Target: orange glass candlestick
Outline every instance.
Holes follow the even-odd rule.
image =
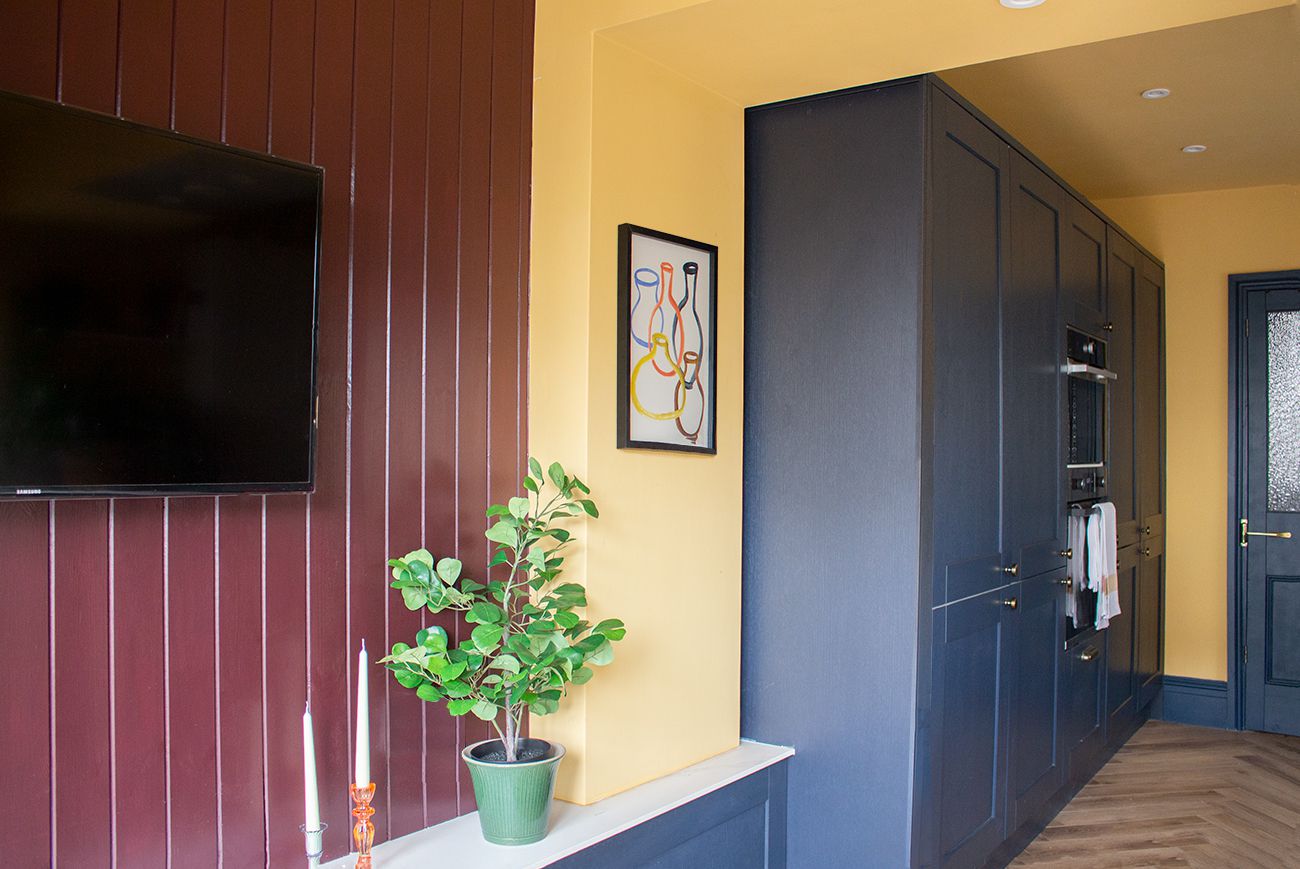
[[[355,783],[350,785],[350,793],[354,806],[352,814],[356,819],[353,830],[353,839],[358,852],[356,869],[372,869],[371,848],[373,841],[375,829],[370,819],[376,812],[370,805],[375,793],[375,785],[372,781],[365,788],[359,788]]]

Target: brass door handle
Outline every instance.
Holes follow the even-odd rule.
[[[1013,598],[1006,599],[1002,601],[1002,604],[1012,610],[1018,610],[1018,598],[1012,597]]]
[[[1017,563],[1012,564],[1012,565],[1002,568],[1003,572],[1008,575],[1014,577],[1018,576],[1019,570],[1019,564]]]
[[[1073,548],[1066,548],[1058,552],[1058,556],[1064,558],[1069,559],[1073,558]]]
[[[1292,533],[1288,531],[1282,532],[1250,532],[1248,529],[1248,520],[1244,518],[1239,521],[1240,530],[1239,545],[1243,548],[1248,546],[1248,537],[1253,536],[1268,537],[1282,539],[1292,539]]]
[[[1080,660],[1084,662],[1090,662],[1097,658],[1099,651],[1096,647],[1090,646],[1080,654]]]

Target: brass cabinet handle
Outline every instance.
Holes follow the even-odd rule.
[[[1145,535],[1150,535],[1152,530],[1150,525],[1148,525],[1143,527],[1142,533]]]
[[[1067,578],[1058,579],[1057,583],[1064,586],[1073,586],[1073,580],[1067,577]]]
[[[1018,610],[1018,598],[1012,597],[1013,598],[1006,599],[1002,601],[1003,605],[1007,607],[1012,610]]]
[[[1143,547],[1142,554],[1148,558],[1152,553],[1152,549],[1149,547]]]
[[[1080,654],[1080,660],[1084,662],[1090,662],[1097,658],[1099,651],[1096,647],[1090,646]]]
[[[1108,322],[1102,326],[1104,331],[1109,332],[1113,332],[1115,328],[1114,323]]]
[[[1019,570],[1019,563],[1015,563],[1003,568],[1003,572],[1008,575],[1014,577],[1018,576]]]
[[[1073,558],[1073,548],[1066,548],[1058,552],[1058,556],[1064,558],[1069,559]]]

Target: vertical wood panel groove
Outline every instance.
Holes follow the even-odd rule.
[[[14,600],[14,637],[26,658],[8,687],[26,697],[23,739],[0,746],[0,765],[47,807],[12,857],[25,865],[207,867],[287,864],[300,859],[301,770],[298,721],[304,700],[314,709],[327,859],[346,853],[356,647],[365,635],[373,652],[434,622],[465,638],[458,618],[408,612],[391,598],[383,562],[390,552],[424,546],[439,555],[459,555],[475,575],[486,569],[483,507],[516,483],[525,452],[528,173],[532,0],[60,0],[26,5],[0,33],[0,87],[324,166],[318,387],[317,488],[313,494],[0,503],[0,544],[14,570],[33,574]],[[394,688],[377,666],[371,671],[372,767],[382,778],[381,837],[396,836],[474,808],[457,749],[488,731]]]

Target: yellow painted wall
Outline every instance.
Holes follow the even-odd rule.
[[[1168,420],[1166,672],[1175,675],[1218,680],[1226,679],[1228,656],[1226,606],[1228,566],[1224,542],[1227,526],[1228,351],[1227,282],[1228,274],[1300,268],[1300,186],[1272,186],[1098,201],[1097,205],[1165,261],[1166,267],[1167,414]]]
[[[560,797],[585,804],[735,747],[739,739],[740,569],[742,441],[743,109],[641,55],[597,35],[587,39],[589,56],[547,59],[570,68],[589,63],[588,94],[570,93],[573,80],[556,80],[540,58],[536,113],[555,110],[564,118],[536,129],[536,165],[549,161],[534,190],[534,230],[530,450],[547,461],[554,456],[573,466],[592,484],[603,517],[585,525],[582,559],[570,565],[588,586],[592,618],[622,616],[630,628],[613,665],[587,686],[574,690],[559,715],[533,719],[533,732],[577,748],[561,767]],[[632,222],[719,245],[717,456],[615,449],[616,305],[616,226]],[[589,152],[575,159],[574,140],[582,138],[586,126]]]

